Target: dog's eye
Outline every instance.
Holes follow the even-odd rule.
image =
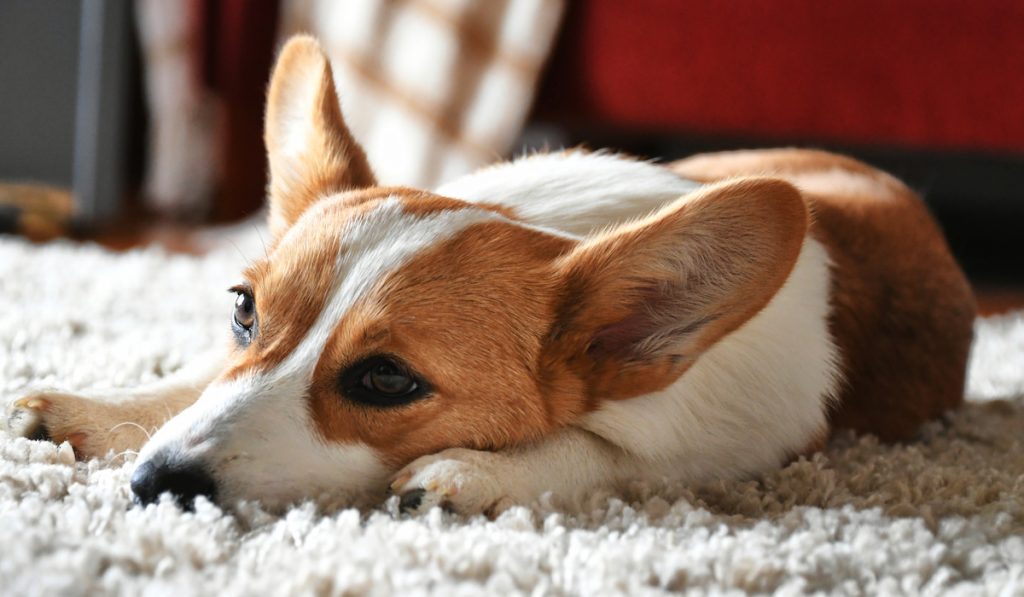
[[[253,297],[247,293],[241,293],[236,296],[234,318],[236,323],[243,328],[247,330],[251,329],[255,319],[255,306]]]
[[[427,385],[395,358],[384,356],[375,356],[363,360],[347,369],[341,376],[342,389],[346,396],[355,401],[376,406],[392,406],[405,404],[423,396],[428,392]]]
[[[361,382],[364,389],[389,396],[400,396],[416,390],[417,384],[415,380],[392,363],[385,361],[374,366],[365,373]]]
[[[247,346],[255,335],[256,314],[255,301],[251,291],[247,286],[237,286],[230,289],[230,291],[236,293],[232,323],[232,327],[238,342],[241,346]]]

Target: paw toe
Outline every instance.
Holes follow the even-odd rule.
[[[411,513],[417,511],[423,503],[423,500],[426,490],[421,488],[415,488],[400,495],[399,508],[402,513]]]
[[[482,457],[483,461],[471,460],[471,456],[463,456],[462,460],[456,460],[460,453],[424,457],[408,466],[397,475],[391,486],[394,493],[400,496],[399,508],[402,513],[415,514],[427,512],[436,506],[448,511],[470,516],[492,510],[504,495],[500,481],[487,466],[486,457]]]
[[[52,440],[50,432],[45,422],[44,413],[50,403],[40,398],[32,397],[22,399],[15,402],[7,421],[8,430],[15,436],[28,438],[33,440],[48,441]]]
[[[103,456],[111,450],[120,451],[133,446],[126,438],[135,439],[129,434],[112,432],[126,419],[116,411],[112,411],[102,402],[82,396],[57,392],[41,392],[24,397],[12,403],[6,419],[8,431],[12,436],[52,442],[57,444],[68,443],[80,459]]]

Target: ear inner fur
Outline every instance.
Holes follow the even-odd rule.
[[[564,260],[565,292],[562,318],[557,325],[551,349],[568,358],[569,368],[587,382],[592,401],[633,397],[661,389],[676,379],[712,344],[737,328],[763,308],[786,280],[800,251],[808,225],[808,210],[798,191],[787,183],[772,179],[740,179],[710,187],[680,200],[648,218],[584,243]]]
[[[342,116],[329,61],[314,39],[307,36],[296,36],[288,42],[279,56],[269,88],[265,126],[265,140],[270,168],[270,227],[276,239],[313,203],[326,196],[348,189],[364,188],[375,185],[376,181],[362,148],[351,135]]]

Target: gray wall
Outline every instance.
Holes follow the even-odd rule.
[[[0,180],[30,180],[70,186],[72,181],[77,73],[81,3],[77,0],[0,0]]]

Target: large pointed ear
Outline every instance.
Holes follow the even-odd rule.
[[[291,38],[282,49],[274,69],[268,93],[264,136],[270,166],[270,228],[277,238],[313,203],[324,196],[344,190],[374,186],[376,182],[363,150],[351,135],[342,118],[329,61],[315,39],[300,35]]]
[[[583,242],[560,263],[564,292],[560,315],[548,347],[548,360],[559,359],[586,385],[591,396],[605,399],[626,398],[659,390],[674,381],[710,346],[743,324],[765,306],[789,276],[803,245],[809,218],[805,202],[797,189],[780,179],[750,178],[716,184],[683,198],[644,219]]]

